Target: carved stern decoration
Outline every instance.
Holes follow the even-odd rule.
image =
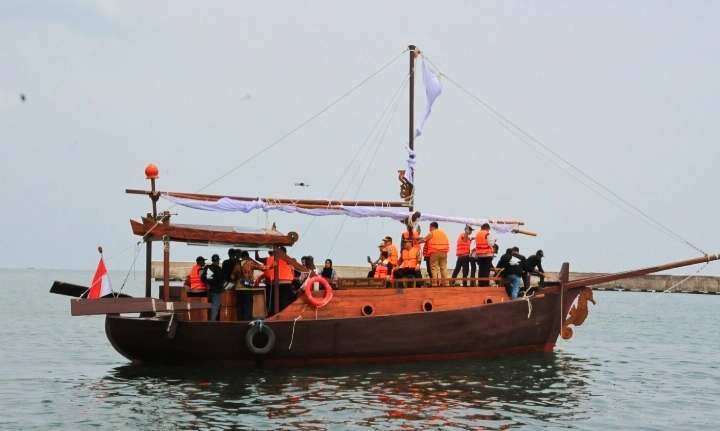
[[[413,195],[414,189],[413,184],[408,181],[405,177],[405,170],[398,170],[398,178],[401,184],[400,189],[400,197],[407,202],[411,201]]]
[[[564,322],[563,326],[561,329],[561,335],[563,339],[570,339],[573,335],[573,331],[569,325],[579,326],[584,322],[587,317],[589,312],[588,305],[588,301],[589,301],[596,305],[593,295],[592,289],[588,287],[583,287],[578,297],[577,302],[570,310],[568,317]]]

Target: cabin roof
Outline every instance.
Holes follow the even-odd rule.
[[[244,228],[243,227],[188,224],[177,224],[166,222],[157,222],[153,219],[144,217],[141,222],[130,220],[132,230],[135,235],[148,237],[155,241],[162,241],[166,234],[170,241],[201,245],[229,245],[248,248],[252,247],[259,248],[278,246],[291,246],[297,241],[298,236],[295,232],[283,233],[276,230]]]

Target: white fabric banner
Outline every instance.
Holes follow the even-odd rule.
[[[433,104],[442,91],[442,87],[439,78],[430,68],[424,58],[422,61],[423,79],[427,101],[426,110],[418,128],[416,128],[415,136],[419,137],[424,129],[426,123],[431,113]]]
[[[367,218],[371,217],[388,218],[401,222],[405,221],[409,214],[406,208],[388,207],[337,206],[329,208],[301,208],[288,204],[272,204],[261,200],[251,201],[242,201],[224,197],[215,201],[207,201],[175,197],[162,194],[163,198],[178,205],[200,210],[222,212],[239,212],[248,213],[255,210],[269,211],[273,210],[288,213],[297,213],[314,216],[344,215],[357,218]],[[514,224],[495,224],[491,220],[444,216],[433,214],[421,213],[420,221],[432,222],[431,221],[461,224],[467,224],[476,227],[488,222],[496,233],[508,233],[519,226]]]

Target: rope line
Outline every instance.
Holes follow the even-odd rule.
[[[540,147],[560,162],[585,179],[610,195],[625,206],[624,210],[631,209],[647,223],[669,236],[683,243],[702,254],[707,254],[706,252],[632,203],[562,156],[540,140],[504,115],[483,99],[476,95],[446,74],[425,55],[426,60],[437,69],[441,76],[483,107],[496,119],[501,126],[526,143],[532,143]],[[596,189],[589,186],[585,181],[579,181],[585,186],[610,202],[615,203]],[[573,175],[575,179],[579,178]]]
[[[270,144],[249,157],[242,162],[200,188],[198,192],[202,191],[232,174],[249,162],[255,159],[271,149],[283,141],[326,112],[361,87],[371,79],[386,69],[405,53],[408,50],[406,49],[384,64],[378,69],[362,80],[314,114],[278,138]]]
[[[405,87],[409,79],[409,73],[403,79],[400,85],[393,94],[388,103],[382,111],[380,116],[375,122],[370,131],[355,152],[352,158],[342,171],[341,175],[336,182],[329,193],[330,199],[332,197],[342,181],[351,169],[358,157],[369,142],[381,123],[386,113],[390,108],[395,100]],[[296,244],[300,243],[310,230],[314,224],[318,217],[312,217]],[[350,180],[349,185],[353,182],[356,175],[355,173]],[[328,202],[328,207],[330,206],[330,202]]]
[[[355,85],[321,109],[262,149],[258,151],[220,176],[214,179],[196,191],[197,193],[202,191],[225,178],[279,144],[289,137],[326,112],[356,91],[370,80],[388,68],[404,54],[409,50],[405,49]],[[110,261],[114,258],[123,255],[133,248],[137,244],[133,244],[124,249],[106,260]],[[176,207],[178,204],[173,204],[162,211],[168,211]],[[158,222],[143,236],[143,239],[157,226]]]
[[[353,199],[357,204],[357,198],[362,187],[367,177],[369,171],[377,155],[386,134],[398,108],[401,99],[399,96],[409,80],[405,79],[399,90],[396,94],[396,98],[394,102],[394,106],[391,112],[384,129],[378,137],[377,143],[360,182],[357,187]],[[328,251],[327,256],[331,256],[346,222],[349,216],[345,215],[339,227]],[[350,185],[354,179],[354,176],[342,197],[343,198],[349,190]],[[383,116],[387,112],[383,112]]]

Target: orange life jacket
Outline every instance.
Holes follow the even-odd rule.
[[[449,250],[449,240],[445,232],[438,228],[438,229],[433,230],[430,238],[427,242],[427,246],[428,246],[430,250],[430,254],[438,252],[442,252],[447,253]]]
[[[294,272],[292,266],[282,259],[278,260],[279,272],[279,280],[282,282],[292,282],[294,278]]]
[[[491,247],[487,239],[490,232],[489,230],[480,230],[476,236],[476,256],[486,256],[494,254],[494,250],[492,246]]]
[[[374,278],[381,279],[386,279],[388,275],[388,266],[383,262],[379,262],[381,263],[376,264],[374,275]]]
[[[205,283],[201,278],[201,268],[197,263],[191,269],[189,274],[190,290],[203,291],[207,290],[207,287]]]
[[[388,257],[390,262],[393,266],[397,266],[398,260],[398,251],[394,244],[391,244],[384,248],[386,249],[384,250],[388,252]]]
[[[274,278],[274,267],[273,269],[274,256],[269,256],[266,258],[265,265],[265,269],[263,270],[263,274],[265,278],[268,282],[272,281]]]
[[[428,257],[430,256],[430,247],[428,243],[426,241],[423,246],[423,257],[427,258]]]
[[[404,268],[415,269],[418,264],[419,247],[413,246],[409,249],[402,249],[402,263],[401,267]]]
[[[456,251],[456,256],[466,256],[470,254],[471,239],[465,238],[464,232],[459,235],[457,240]]]
[[[411,237],[409,234],[407,230],[407,229],[403,231],[402,236],[403,241],[406,241],[411,238],[414,244],[415,243],[419,241],[419,235],[417,231],[413,231]]]
[[[279,259],[278,264],[278,273],[280,282],[289,282],[293,281],[294,277],[294,273],[292,268],[284,259]],[[263,271],[268,281],[274,281],[274,256],[269,256],[266,261],[266,269]]]

